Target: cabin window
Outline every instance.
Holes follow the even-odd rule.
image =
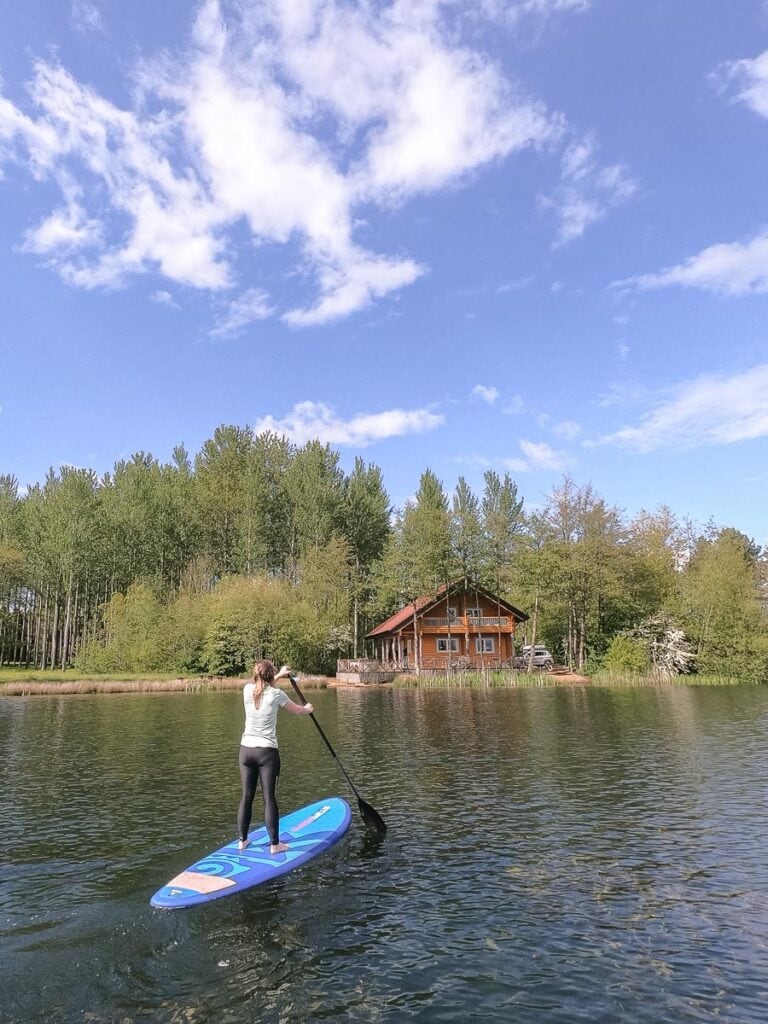
[[[459,639],[453,637],[449,638],[438,638],[436,642],[437,644],[437,649],[438,653],[447,653],[449,650],[454,653],[459,651]],[[449,646],[449,641],[450,643],[450,649]]]
[[[449,606],[447,609],[447,617],[450,619],[457,619],[457,608],[454,606]]]
[[[493,653],[495,649],[495,645],[494,638],[490,637],[479,637],[475,639],[475,648],[477,653]]]
[[[467,608],[466,614],[468,618],[480,618],[482,615],[481,609],[476,607],[472,608]]]

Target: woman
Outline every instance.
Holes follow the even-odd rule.
[[[241,741],[239,756],[242,792],[237,819],[240,851],[249,845],[248,832],[251,820],[253,802],[259,780],[262,786],[266,827],[270,838],[270,854],[284,853],[289,847],[279,841],[279,812],[275,791],[280,771],[280,760],[276,735],[276,722],[279,706],[294,714],[307,715],[313,713],[313,704],[295,704],[285,692],[273,686],[275,679],[290,678],[289,666],[283,666],[277,674],[272,663],[266,660],[256,663],[253,672],[253,681],[246,684],[243,691],[245,714],[245,726]]]

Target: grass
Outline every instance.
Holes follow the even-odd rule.
[[[123,673],[91,675],[74,670],[29,670],[18,668],[0,668],[0,696],[60,695],[65,694],[176,692],[195,692],[237,690],[243,685],[244,677],[209,677],[199,676],[179,677],[178,673]],[[544,672],[488,671],[415,676],[407,675],[397,676],[392,686],[403,689],[504,688],[546,688],[559,685],[585,685],[572,679]],[[600,670],[584,682],[597,686],[634,687],[660,686],[704,686],[761,685],[758,680],[719,675],[693,675],[664,678],[654,675]],[[327,685],[327,678],[318,676],[302,676],[301,685],[321,689]]]
[[[115,693],[182,692],[194,692],[236,690],[242,687],[245,677],[211,677],[197,676],[181,677],[176,673],[123,673],[91,675],[73,669],[63,670],[28,670],[17,668],[0,668],[0,696],[14,696]],[[324,677],[301,677],[302,684],[314,688],[327,685]]]
[[[0,672],[0,684],[19,681],[54,682],[81,681],[128,681],[171,680],[180,678],[178,672],[138,673],[111,673],[89,674],[76,669],[59,670],[10,667],[1,667]]]
[[[593,683],[599,686],[638,686],[661,685],[709,686],[762,685],[759,680],[752,678],[747,678],[717,674],[696,674],[667,677],[651,673],[641,674],[633,673],[602,670],[597,672],[591,677]]]
[[[644,674],[610,671],[598,671],[582,682],[567,678],[559,678],[557,673],[535,672],[508,672],[481,672],[454,673],[441,675],[398,676],[393,685],[402,688],[541,688],[566,685],[589,685],[611,687],[688,686],[712,686],[761,685],[759,680],[722,675],[685,675],[666,677],[648,673]]]
[[[531,673],[511,671],[490,671],[488,672],[456,672],[451,674],[408,675],[397,676],[393,685],[399,688],[531,688],[540,688],[554,685],[559,682],[558,677],[544,672]]]

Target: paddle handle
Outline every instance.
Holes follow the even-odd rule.
[[[313,712],[309,714],[325,744],[338,766],[355,796],[360,801],[361,797],[341,762],[335,752],[331,744],[315,716]],[[299,687],[297,679],[292,675],[289,676],[291,684],[299,699],[302,705],[306,705],[308,703]]]

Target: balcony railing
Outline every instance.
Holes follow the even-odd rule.
[[[435,617],[425,616],[423,622],[426,627],[450,627],[459,630],[478,628],[497,627],[507,627],[510,621],[509,617],[503,616],[479,617],[475,616],[463,617]]]

